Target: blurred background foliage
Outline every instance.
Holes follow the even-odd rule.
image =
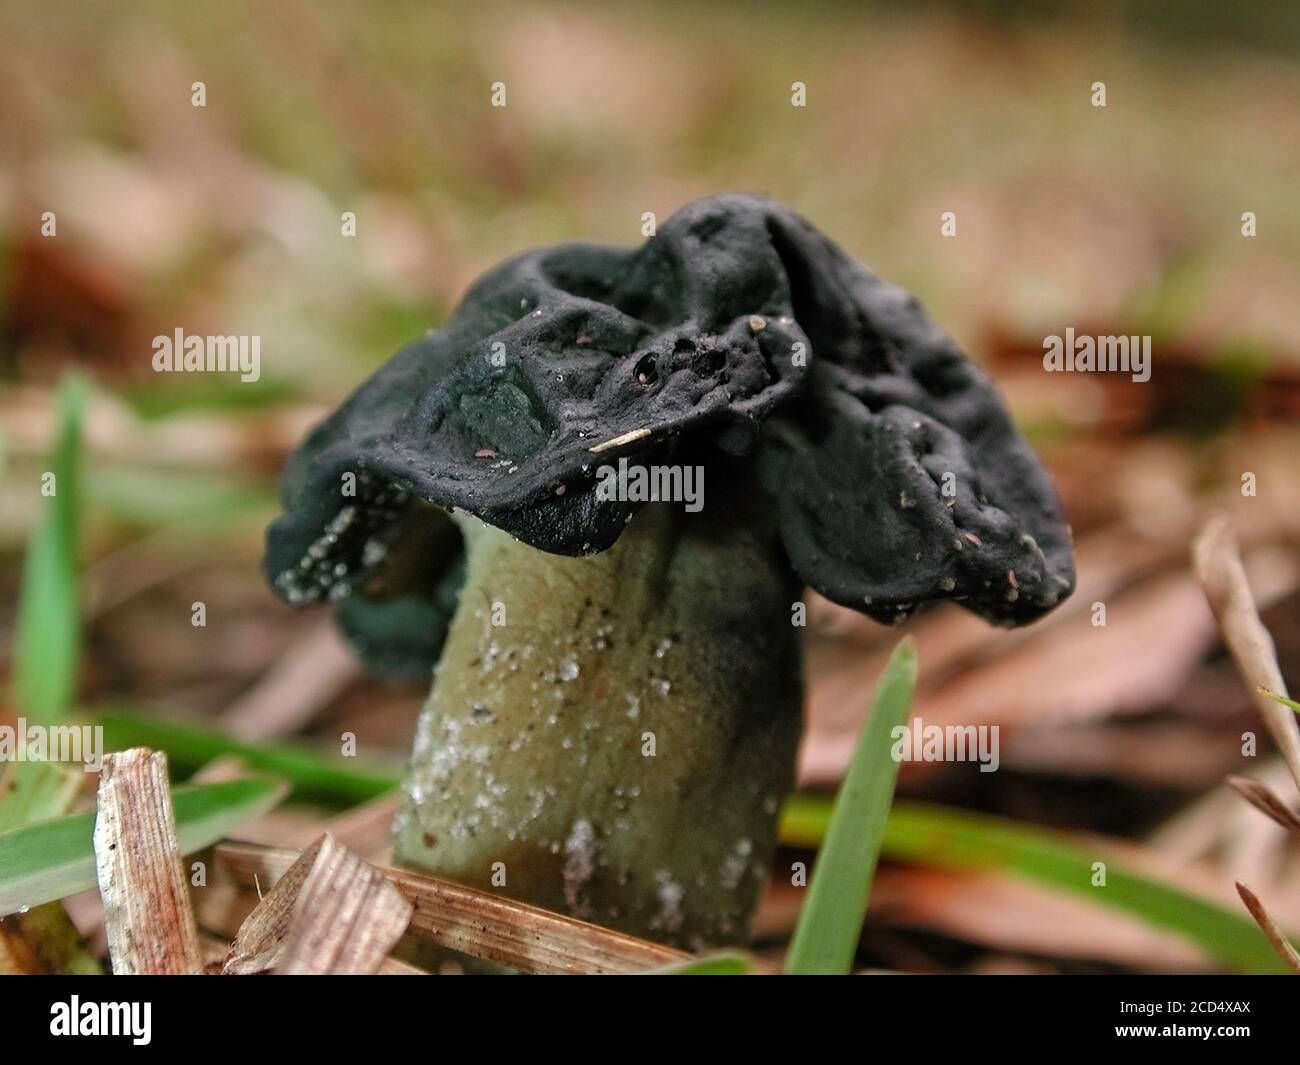
[[[401,344],[442,321],[479,272],[524,247],[578,237],[637,243],[645,211],[661,219],[691,198],[737,188],[785,200],[882,275],[913,290],[961,344],[991,369],[1057,478],[1080,543],[1081,589],[1073,605],[1026,633],[991,632],[957,612],[937,610],[915,624],[923,668],[916,709],[927,721],[1001,724],[1003,771],[983,778],[970,766],[904,766],[899,792],[1043,823],[1119,834],[1208,894],[1231,898],[1231,877],[1247,869],[1283,919],[1300,926],[1300,871],[1294,854],[1216,789],[1224,773],[1242,771],[1240,732],[1258,727],[1186,565],[1186,542],[1209,508],[1231,509],[1286,672],[1300,666],[1300,204],[1300,7],[1291,3],[625,3],[34,3],[0,0],[0,653],[8,662],[24,542],[40,515],[40,474],[56,423],[56,381],[74,366],[95,382],[85,415],[86,645],[80,700],[213,724],[249,741],[355,733],[371,755],[397,755],[407,747],[421,691],[365,680],[319,615],[297,616],[271,599],[258,570],[262,529],[274,513],[277,470],[307,427]],[[916,968],[1191,968],[1205,957],[1116,918],[1107,923],[986,877],[883,868],[863,950],[870,961]],[[829,788],[842,774],[891,636],[822,602],[808,634],[809,728],[800,776],[806,788]],[[1081,333],[1153,335],[1156,367],[1150,384],[1042,373],[1042,338],[1071,326]],[[152,373],[151,338],[175,331],[261,336],[262,380]],[[791,900],[778,887],[764,909],[763,934],[778,940],[792,927]],[[1090,624],[1092,602],[1108,603],[1107,628]],[[1258,475],[1258,495],[1240,495],[1244,470]],[[794,81],[807,84],[807,107],[790,106]],[[957,213],[957,236],[939,234],[944,211]],[[1244,211],[1256,213],[1258,237],[1241,236]],[[345,211],[357,214],[356,238],[339,234]],[[496,81],[506,83],[507,107],[489,106]],[[1096,81],[1106,83],[1107,107],[1090,106]],[[57,216],[57,237],[40,234],[45,211]],[[206,85],[206,108],[190,105],[195,81]],[[208,625],[189,624],[201,600]]]

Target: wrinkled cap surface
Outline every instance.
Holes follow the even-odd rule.
[[[291,460],[283,480],[284,515],[270,528],[265,569],[279,595],[297,604],[361,592],[368,601],[348,604],[355,637],[380,608],[396,618],[390,599],[404,597],[444,611],[457,565],[453,540],[417,549],[433,508],[461,508],[544,551],[577,556],[609,548],[640,504],[597,498],[596,470],[606,463],[663,461],[683,440],[751,458],[778,511],[782,540],[797,574],[819,593],[883,621],[896,621],[927,601],[953,599],[997,623],[1026,623],[1057,604],[1074,586],[1070,537],[1049,479],[1013,425],[989,379],[928,319],[915,299],[872,275],[798,216],[771,201],[733,194],[689,203],[638,249],[577,242],[527,252],[495,268],[473,286],[446,326],[403,348],[312,433]]]

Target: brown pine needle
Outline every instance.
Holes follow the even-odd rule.
[[[1287,939],[1277,924],[1268,913],[1261,902],[1247,886],[1238,881],[1235,888],[1251,915],[1259,926],[1272,946],[1293,973],[1300,975],[1300,955]]]
[[[1196,572],[1225,642],[1260,714],[1270,731],[1296,783],[1300,789],[1300,726],[1296,714],[1260,692],[1261,687],[1286,695],[1286,689],[1277,660],[1273,640],[1260,619],[1231,526],[1226,517],[1219,515],[1208,522],[1193,544],[1193,556]]]
[[[1231,775],[1226,782],[1245,799],[1281,826],[1300,836],[1300,816],[1285,804],[1282,799],[1265,784],[1255,779]]]

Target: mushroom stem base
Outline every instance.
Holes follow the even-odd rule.
[[[798,593],[769,525],[758,516],[739,527],[734,509],[725,522],[651,503],[642,509],[612,549],[591,558],[565,558],[538,551],[471,517],[457,515],[468,551],[466,582],[420,723],[396,835],[397,858],[443,876],[646,937],[694,948],[744,941],[774,851],[778,807],[790,788],[801,723],[801,683],[791,605]]]

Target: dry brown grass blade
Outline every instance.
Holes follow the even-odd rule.
[[[299,730],[361,672],[356,659],[332,619],[326,618],[294,643],[250,692],[225,713],[221,726],[232,735],[246,741],[261,740],[291,734]]]
[[[1250,589],[1232,528],[1226,517],[1217,515],[1208,522],[1193,544],[1193,555],[1196,571],[1224,639],[1256,707],[1270,730],[1296,785],[1300,790],[1300,727],[1295,714],[1259,691],[1261,687],[1285,694],[1286,688],[1277,660],[1273,640],[1261,621]]]
[[[105,756],[98,794],[98,807],[93,840],[110,957],[115,975],[158,975],[199,974],[202,970],[201,949],[177,840],[165,755],[140,748]]]
[[[1147,846],[1167,859],[1190,865],[1208,858],[1241,833],[1244,817],[1249,816],[1251,822],[1259,822],[1250,812],[1242,807],[1239,798],[1225,780],[1222,785],[1197,799],[1184,809],[1168,819],[1146,839]],[[1290,786],[1290,771],[1280,759],[1271,758],[1256,769],[1256,779],[1275,793]]]
[[[243,923],[223,970],[228,976],[273,970],[294,974],[370,974],[382,970],[388,953],[405,931],[413,908],[380,873],[325,833],[312,843],[297,859]]]
[[[379,871],[325,834],[313,845],[319,848],[297,897],[286,939],[286,952],[276,972],[287,975],[376,974],[410,923],[414,908]]]
[[[535,974],[630,974],[691,959],[690,954],[445,880],[403,870],[379,867],[381,872],[415,908],[408,932],[445,948]],[[274,882],[291,868],[299,856],[295,851],[224,842],[216,848],[216,859],[240,884],[253,885],[255,875],[263,886]]]
[[[1233,776],[1228,778],[1228,784],[1239,794],[1254,806],[1281,826],[1300,836],[1300,816],[1285,804],[1282,799],[1263,782],[1244,777]]]
[[[285,938],[288,934],[297,898],[324,840],[323,836],[303,851],[242,923],[223,965],[224,975],[243,975],[273,970],[283,958]]]
[[[1300,955],[1287,939],[1277,924],[1269,914],[1260,901],[1246,885],[1237,880],[1236,889],[1246,907],[1273,947],[1294,974],[1300,975]]]
[[[256,893],[256,884],[245,889],[223,870],[205,890],[194,895],[196,910],[208,973],[220,975],[232,953],[232,944],[240,934],[243,924],[261,902]],[[391,955],[383,960],[376,975],[430,975],[425,970]],[[248,972],[264,972],[256,967],[249,967]],[[244,973],[242,968],[231,972]]]

